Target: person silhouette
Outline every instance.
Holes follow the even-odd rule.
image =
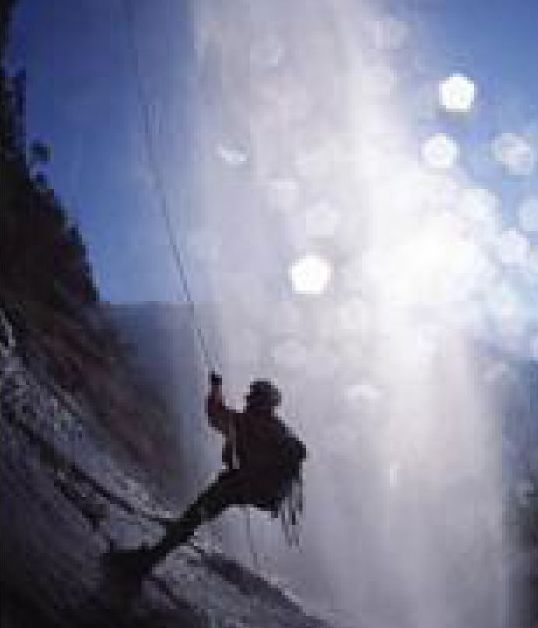
[[[224,444],[222,454],[223,468],[214,480],[185,511],[181,517],[168,523],[163,537],[152,548],[144,545],[136,549],[115,549],[109,557],[115,567],[133,578],[142,578],[146,575],[173,550],[187,541],[201,524],[212,520],[229,508],[235,506],[252,506],[277,516],[283,503],[289,497],[294,484],[300,477],[302,464],[306,456],[306,447],[274,412],[281,402],[281,393],[275,385],[267,380],[256,380],[252,382],[245,398],[245,407],[242,412],[229,408],[224,401],[222,389],[222,378],[213,371],[210,375],[210,390],[207,398],[206,407],[209,424],[224,436]]]

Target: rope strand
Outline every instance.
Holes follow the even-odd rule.
[[[134,22],[129,0],[122,0],[127,26],[127,36],[137,90],[137,94],[141,111],[147,160],[157,197],[173,259],[178,273],[182,291],[190,307],[191,311],[193,326],[197,336],[201,353],[208,370],[213,371],[218,365],[211,355],[201,325],[197,322],[196,310],[182,256],[173,232],[173,226],[161,173],[156,158],[152,132],[150,110],[144,87],[142,76],[140,57],[134,35]],[[259,561],[253,540],[249,512],[245,510],[246,519],[245,520],[247,540],[252,559],[254,570],[259,571]]]
[[[145,149],[149,169],[163,221],[168,241],[181,286],[182,296],[187,300],[191,313],[194,330],[197,336],[200,350],[206,366],[210,371],[218,367],[217,361],[212,358],[203,330],[197,319],[195,303],[191,292],[183,258],[175,237],[167,195],[165,191],[161,172],[156,157],[152,131],[150,108],[144,87],[140,56],[134,34],[134,21],[129,0],[121,0],[126,20],[127,32],[127,38],[142,120]]]

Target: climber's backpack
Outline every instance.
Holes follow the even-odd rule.
[[[298,438],[281,422],[283,430],[281,441],[279,448],[277,464],[281,480],[279,491],[272,510],[273,516],[280,518],[286,540],[290,545],[298,543],[300,519],[303,511],[303,485],[302,466],[306,456],[306,448],[302,441]]]
[[[250,417],[245,421],[240,413],[233,433],[223,452],[223,459],[229,468],[246,468],[255,480],[255,485],[263,496],[258,506],[268,510],[274,517],[280,517],[286,538],[289,543],[296,543],[298,539],[298,526],[303,507],[302,466],[306,456],[306,448],[300,439],[296,437],[280,418],[276,417],[266,420]]]

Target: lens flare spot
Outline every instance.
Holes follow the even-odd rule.
[[[486,188],[473,187],[465,189],[462,193],[460,201],[458,205],[459,212],[466,224],[467,231],[481,241],[490,240],[494,237],[498,229],[499,219],[499,201],[495,194]]]
[[[461,113],[465,113],[470,111],[474,103],[476,95],[476,87],[473,81],[465,75],[459,74],[454,74],[439,83],[439,101],[441,106],[448,112]]]
[[[315,254],[307,254],[294,262],[289,269],[289,275],[294,291],[300,294],[315,295],[319,295],[326,291],[332,275],[332,269],[330,264],[327,260],[320,256]]]
[[[351,403],[366,404],[373,404],[377,402],[381,399],[381,392],[377,386],[367,381],[363,381],[358,383],[350,385],[346,390],[345,395],[346,399]]]
[[[421,151],[422,157],[426,165],[431,168],[437,170],[446,170],[452,168],[457,162],[459,155],[459,147],[455,140],[449,136],[443,133],[436,133],[429,138],[423,143]]]
[[[221,160],[227,165],[231,167],[238,167],[246,163],[248,159],[248,155],[247,152],[235,146],[227,145],[221,143],[217,145],[216,151]]]
[[[494,159],[505,168],[508,173],[514,176],[527,176],[533,173],[537,160],[536,152],[533,146],[523,137],[514,133],[506,132],[495,137],[491,145],[491,149]]]

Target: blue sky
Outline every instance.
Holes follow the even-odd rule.
[[[172,298],[174,291],[168,253],[163,254],[164,236],[161,222],[154,204],[152,190],[145,177],[146,163],[141,131],[141,122],[121,3],[104,0],[59,1],[21,0],[12,40],[11,58],[14,65],[24,65],[28,74],[28,136],[41,138],[51,145],[53,158],[47,170],[53,185],[80,226],[89,245],[91,260],[103,297],[113,301]],[[189,132],[190,80],[187,70],[191,53],[188,13],[184,2],[160,1],[153,3],[137,3],[135,19],[144,75],[150,97],[162,164],[167,181],[178,199],[183,199],[187,158],[191,152]],[[169,156],[174,168],[165,168]]]
[[[174,273],[155,199],[147,179],[140,116],[120,0],[55,0],[21,0],[12,38],[11,58],[14,65],[24,65],[28,73],[28,137],[39,137],[52,145],[53,158],[48,170],[52,183],[79,224],[89,245],[91,260],[103,297],[114,302],[173,298],[176,293]],[[429,74],[434,77],[461,70],[476,79],[480,95],[479,124],[455,131],[467,134],[467,143],[480,142],[500,130],[520,131],[531,124],[538,125],[538,85],[535,62],[538,57],[538,3],[532,0],[430,0],[409,3],[403,12],[409,17]],[[136,33],[141,52],[144,77],[151,102],[161,169],[181,227],[188,225],[193,199],[190,176],[196,167],[193,137],[197,81],[194,75],[190,2],[175,0],[134,1]],[[523,191],[537,191],[536,177],[517,181],[500,181],[500,172],[492,169],[475,173],[515,202]],[[395,6],[402,13],[403,2]]]
[[[510,222],[514,207],[524,193],[536,193],[538,189],[537,175],[523,179],[506,177],[500,168],[485,168],[477,152],[482,152],[495,134],[506,131],[520,133],[532,131],[535,135],[538,130],[538,81],[535,70],[535,61],[538,57],[538,4],[532,0],[515,0],[511,2],[500,0],[453,0],[432,1],[425,9],[417,12],[424,34],[433,50],[432,69],[440,77],[456,72],[462,72],[472,77],[478,87],[478,107],[469,124],[449,127],[467,147],[469,153],[475,153],[475,160],[471,155],[467,165],[480,184],[489,186],[505,200],[505,219]]]

